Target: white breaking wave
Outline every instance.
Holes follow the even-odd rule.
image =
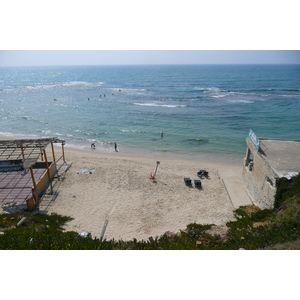
[[[124,129],[120,130],[121,132],[126,133],[148,133],[145,131],[135,130],[131,130]]]
[[[228,102],[233,103],[243,103],[250,104],[255,102],[256,101],[246,100],[228,100]]]
[[[69,82],[61,84],[61,86],[78,86],[82,85],[87,86],[97,86],[102,85],[106,82],[93,82],[77,81],[73,81]]]
[[[138,89],[122,88],[110,88],[110,90],[123,94],[153,94],[153,92],[151,92],[146,89]]]
[[[22,91],[20,92],[35,90],[46,90],[58,88],[73,87],[96,87],[105,84],[105,82],[94,82],[76,81],[72,81],[70,82],[54,83],[34,85],[22,86],[18,88],[12,89],[7,89],[4,91],[12,91],[10,92],[17,91]]]
[[[205,93],[213,93],[223,91],[219,88],[215,87],[194,87],[194,90],[201,91],[203,91]]]
[[[220,95],[212,96],[212,98],[222,98],[228,96],[228,94],[224,94]]]
[[[133,105],[143,106],[156,107],[165,107],[172,108],[181,107],[185,107],[188,105],[165,105],[161,104],[149,103],[133,103]]]

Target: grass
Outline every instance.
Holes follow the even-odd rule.
[[[283,179],[278,182],[278,190],[275,200],[275,208],[271,210],[261,210],[255,206],[245,206],[235,210],[235,220],[227,223],[228,231],[218,231],[218,227],[212,224],[204,225],[194,223],[187,225],[186,229],[176,233],[167,232],[161,236],[155,238],[151,237],[147,240],[138,241],[134,239],[130,241],[116,240],[102,240],[88,236],[84,238],[74,231],[65,232],[62,227],[73,218],[56,214],[48,215],[24,213],[6,214],[0,215],[0,250],[20,250],[24,249],[33,250],[236,250],[242,248],[249,250],[266,249],[300,249],[300,174],[290,180]],[[22,224],[17,223],[26,216]]]

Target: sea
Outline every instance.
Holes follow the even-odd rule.
[[[116,65],[104,66],[62,66],[0,67],[0,136],[16,138],[33,138],[56,137],[66,141],[66,147],[90,150],[93,142],[96,147],[95,151],[115,152],[114,143],[117,143],[117,150],[121,153],[152,156],[191,159],[207,159],[233,161],[242,160],[246,151],[246,138],[251,128],[258,138],[300,139],[300,65]]]

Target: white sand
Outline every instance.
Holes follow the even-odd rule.
[[[73,163],[59,189],[59,196],[49,205],[42,201],[40,209],[46,209],[48,213],[56,213],[73,217],[73,221],[67,223],[66,230],[73,230],[79,233],[84,232],[89,232],[96,237],[100,237],[105,221],[108,220],[104,238],[109,239],[117,239],[127,240],[135,238],[139,240],[159,236],[168,231],[177,232],[181,229],[184,230],[189,223],[195,222],[205,224],[225,225],[227,221],[233,219],[233,208],[219,174],[219,168],[230,170],[230,176],[240,177],[241,165],[229,165],[198,160],[159,159],[151,157],[135,156],[118,153],[103,153],[96,151],[83,151],[66,148],[66,159],[68,163]],[[189,177],[193,180],[198,179],[197,174],[200,168],[209,171],[210,179],[202,179],[203,190],[187,187],[184,182],[183,177]],[[155,171],[157,160],[160,160],[155,183],[149,179],[150,173]],[[95,172],[90,175],[77,174],[82,168],[94,168]]]

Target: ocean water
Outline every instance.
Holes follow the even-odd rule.
[[[118,146],[119,152],[164,157],[205,158],[221,158],[229,159],[244,156],[246,149],[245,140],[251,127],[258,137],[292,139],[300,139],[300,65],[151,65],[135,66],[56,66],[26,67],[0,67],[0,135],[9,136],[17,138],[56,137],[66,140],[66,146],[84,149],[90,149],[91,142],[96,144],[96,151],[114,152],[114,141]]]

